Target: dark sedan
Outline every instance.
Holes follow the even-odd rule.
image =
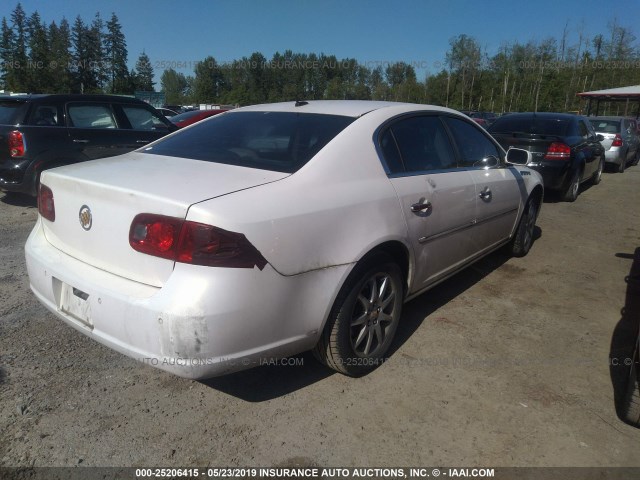
[[[528,166],[538,171],[543,177],[545,189],[559,191],[563,200],[571,202],[576,200],[581,183],[588,182],[595,184],[600,183],[604,162],[604,149],[600,142],[604,138],[597,134],[586,117],[560,113],[517,113],[498,118],[488,129],[497,141],[507,150],[512,147],[526,149],[532,153],[532,161]]]

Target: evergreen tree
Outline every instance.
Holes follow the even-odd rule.
[[[29,53],[28,56],[29,62],[27,70],[27,89],[29,92],[42,93],[48,93],[52,91],[53,78],[50,74],[49,66],[51,50],[47,28],[36,10],[30,17],[27,23]]]
[[[188,85],[187,80],[183,74],[177,72],[170,68],[163,72],[161,79],[161,89],[165,94],[165,103],[181,105],[185,102],[185,96]]]
[[[27,54],[27,18],[25,12],[20,3],[18,3],[11,15],[12,28],[13,34],[13,44],[12,67],[7,75],[7,81],[9,88],[15,91],[22,91],[27,90],[28,59]]]
[[[135,83],[136,90],[143,91],[154,92],[154,87],[153,76],[154,74],[152,65],[150,60],[144,50],[137,60],[135,70],[136,70]]]
[[[71,64],[71,43],[70,26],[64,17],[58,27],[54,21],[49,25],[49,36],[51,52],[51,59],[49,63],[49,68],[53,80],[51,91],[54,93],[70,93],[72,89]]]
[[[104,46],[105,59],[108,63],[107,68],[107,74],[109,85],[109,91],[112,93],[118,93],[125,92],[128,88],[129,81],[128,76],[127,60],[128,54],[127,49],[126,40],[121,28],[118,18],[113,12],[111,18],[107,23],[107,31],[103,38]]]
[[[12,77],[14,50],[14,46],[15,40],[12,29],[8,25],[6,19],[3,16],[0,29],[0,88],[10,90],[14,87],[11,85]]]

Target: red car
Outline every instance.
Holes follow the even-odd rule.
[[[173,123],[180,128],[187,126],[209,117],[228,111],[224,109],[211,109],[209,110],[196,110],[187,112],[173,116],[169,120]]]

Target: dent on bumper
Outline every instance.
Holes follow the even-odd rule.
[[[151,287],[109,273],[79,261],[52,247],[45,239],[39,220],[27,241],[25,248],[27,267],[32,291],[43,305],[66,323],[82,333],[115,350],[144,363],[186,378],[198,379],[211,377],[255,366],[265,359],[292,355],[312,348],[316,342],[335,296],[350,267],[342,265],[288,277],[280,275],[268,263],[264,270],[218,268],[176,264],[173,274],[162,288]],[[87,294],[86,319],[81,319],[61,309],[62,288],[66,284]]]

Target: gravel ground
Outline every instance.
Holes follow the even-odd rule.
[[[0,195],[0,466],[402,466],[640,466],[640,430],[624,424],[615,413],[623,369],[609,366],[624,359],[633,335],[632,302],[625,280],[632,266],[631,256],[640,245],[640,167],[631,167],[623,174],[606,174],[600,185],[584,190],[574,204],[546,200],[538,222],[538,237],[528,257],[512,260],[497,252],[406,305],[391,359],[368,376],[354,380],[326,370],[305,353],[286,366],[267,366],[203,382],[185,380],[138,363],[89,340],[47,313],[30,292],[22,248],[38,213],[33,201]]]

